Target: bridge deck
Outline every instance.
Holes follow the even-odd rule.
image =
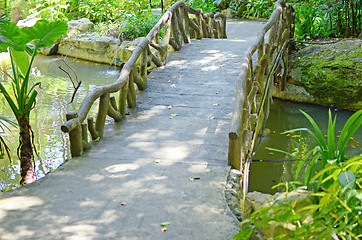
[[[228,21],[228,39],[203,39],[184,46],[181,51],[169,55],[167,66],[154,70],[149,76],[149,87],[138,97],[136,109],[132,110],[126,121],[108,126],[103,138],[89,151],[81,157],[72,159],[57,170],[40,181],[17,190],[0,194],[0,239],[150,239],[154,240],[165,239],[212,239],[219,240],[230,239],[237,231],[237,222],[225,204],[223,189],[227,173],[228,130],[233,106],[236,82],[242,55],[253,42],[261,26],[260,22],[244,22]],[[162,222],[171,222],[166,232],[160,231]]]

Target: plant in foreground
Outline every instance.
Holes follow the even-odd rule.
[[[310,188],[313,188],[316,193],[321,185],[323,187],[328,187],[329,183],[328,179],[324,182],[320,180],[327,175],[321,175],[318,181],[313,181],[312,176],[317,172],[321,171],[326,168],[327,163],[335,163],[339,165],[343,164],[346,158],[345,153],[346,146],[353,135],[359,128],[362,124],[362,109],[356,112],[348,119],[340,133],[337,143],[335,141],[336,139],[335,130],[336,116],[333,120],[330,109],[329,111],[329,115],[327,137],[326,140],[317,124],[310,115],[302,111],[301,112],[310,122],[315,132],[307,128],[300,128],[287,131],[281,134],[285,134],[297,131],[305,131],[309,133],[315,141],[317,145],[317,147],[307,153],[300,161],[296,173],[296,179],[297,179],[304,165],[308,165],[305,175],[304,184]],[[276,149],[268,148],[268,149],[284,153],[288,155],[292,155],[290,153]]]
[[[8,21],[0,21],[0,52],[5,52],[9,51],[11,59],[12,69],[12,76],[8,75],[11,80],[11,89],[6,89],[2,83],[0,83],[0,93],[4,96],[10,107],[15,117],[20,129],[18,153],[20,161],[21,175],[22,179],[20,183],[23,185],[33,182],[35,179],[33,164],[34,159],[33,152],[32,132],[29,119],[31,110],[34,108],[37,94],[35,87],[41,84],[36,82],[33,86],[29,86],[29,81],[31,68],[34,58],[42,47],[51,46],[55,40],[61,37],[67,30],[67,24],[61,21],[49,22],[40,19],[33,27],[28,27],[20,28],[13,23]],[[29,55],[31,56],[29,61]]]
[[[362,109],[353,114],[346,122],[340,134],[337,144],[335,142],[335,128],[336,118],[332,119],[331,113],[329,110],[329,118],[327,139],[325,140],[323,135],[320,129],[314,120],[306,113],[302,112],[313,126],[314,132],[307,128],[300,128],[284,132],[284,134],[296,131],[306,131],[313,137],[317,144],[317,147],[310,151],[302,160],[299,164],[296,175],[297,179],[303,165],[309,163],[302,188],[313,187],[314,193],[310,193],[314,198],[314,203],[301,208],[296,208],[298,200],[292,201],[288,201],[288,194],[290,186],[296,190],[295,183],[290,183],[280,184],[276,186],[285,185],[286,189],[286,201],[276,201],[269,203],[269,206],[261,208],[253,213],[250,218],[244,220],[241,224],[242,228],[239,233],[234,236],[233,240],[249,239],[255,229],[262,230],[270,225],[277,226],[288,226],[288,230],[280,232],[272,239],[360,239],[362,235],[360,228],[362,221],[362,155],[353,157],[347,161],[345,155],[345,149],[348,142],[352,136],[362,124]],[[292,155],[292,154],[276,149],[270,149],[272,150]],[[312,160],[308,161],[310,156],[313,156]]]
[[[242,228],[239,233],[234,236],[232,240],[242,240],[249,239],[256,228],[263,233],[263,229],[270,227],[271,225],[276,228],[281,226],[288,230],[281,231],[272,238],[275,239],[293,239],[297,240],[304,239],[361,239],[362,235],[360,228],[362,224],[362,155],[351,158],[340,165],[337,162],[327,163],[327,167],[322,171],[315,175],[312,180],[325,176],[321,181],[332,181],[326,191],[310,194],[318,199],[314,203],[301,208],[297,208],[297,200],[291,202],[288,198],[288,187],[292,184],[286,183],[287,194],[286,201],[275,201],[268,206],[259,209],[251,214],[250,218],[245,220],[240,224]]]

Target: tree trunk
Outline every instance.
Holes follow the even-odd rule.
[[[31,133],[31,128],[28,117],[25,115],[20,118],[18,122],[20,127],[19,146],[19,150],[20,150],[19,154],[21,171],[21,176],[22,178],[20,182],[21,186],[31,183],[35,181],[35,174],[33,166],[34,157],[33,152]]]

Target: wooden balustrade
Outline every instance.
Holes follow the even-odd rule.
[[[144,90],[147,86],[147,77],[149,60],[153,62],[157,67],[165,65],[168,53],[169,45],[176,51],[180,50],[183,44],[189,43],[192,35],[197,39],[202,39],[203,37],[226,38],[226,17],[220,13],[216,14],[210,13],[205,15],[201,9],[194,9],[184,4],[184,2],[180,1],[170,7],[148,34],[137,46],[130,58],[125,64],[116,82],[108,85],[98,87],[87,94],[77,112],[67,114],[67,120],[61,127],[61,131],[69,133],[70,143],[70,148],[72,157],[80,156],[85,150],[89,149],[87,128],[91,136],[92,140],[97,140],[103,136],[103,132],[107,115],[114,119],[114,121],[120,121],[126,117],[126,107],[131,108],[135,106],[136,102],[136,85],[138,90]],[[99,106],[95,124],[92,117],[87,118],[89,111],[92,106],[99,98]],[[118,107],[116,101],[109,93],[119,92],[119,96]],[[163,30],[163,40],[160,39],[160,31]],[[86,118],[88,123],[83,123]]]
[[[278,0],[275,4],[273,13],[268,21],[262,28],[258,34],[256,42],[245,53],[242,61],[241,70],[237,81],[236,94],[231,124],[229,134],[229,144],[228,163],[233,167],[241,171],[243,175],[243,181],[244,197],[247,192],[250,160],[254,150],[254,144],[263,127],[265,119],[269,111],[267,102],[272,95],[268,93],[274,85],[278,84],[280,89],[284,89],[287,77],[288,62],[288,44],[294,33],[294,26],[295,12],[291,5],[285,3],[284,0]],[[255,55],[254,61],[256,60],[255,66],[253,66],[253,56]]]

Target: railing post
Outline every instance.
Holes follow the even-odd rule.
[[[73,157],[77,157],[82,155],[83,153],[83,145],[82,130],[81,125],[78,125],[78,126],[69,132],[70,146],[71,156]],[[75,112],[71,113],[67,113],[66,115],[66,119],[67,121],[71,119],[79,117],[77,116],[79,115]]]
[[[99,137],[103,137],[103,133],[105,124],[105,120],[108,112],[108,108],[110,99],[110,95],[108,92],[100,97],[98,112],[98,114],[96,120],[95,128]]]

